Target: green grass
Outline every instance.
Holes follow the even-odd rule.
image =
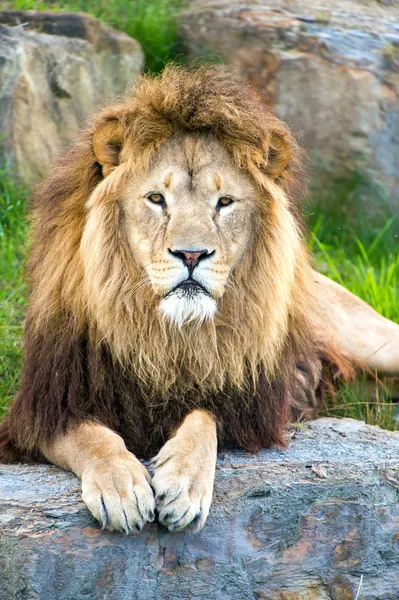
[[[366,245],[358,234],[353,236],[350,243],[346,241],[342,232],[337,229],[336,223],[320,216],[316,223],[311,230],[310,246],[313,252],[319,270],[327,275],[373,306],[382,315],[392,320],[399,322],[399,255],[388,240],[399,227],[399,219],[392,216]],[[338,231],[334,237],[330,234],[334,229]]]
[[[389,211],[383,197],[376,195],[379,210],[372,215],[363,216],[360,207],[362,189],[365,183],[355,172],[349,179],[339,182],[318,199],[318,210],[307,211],[307,219],[311,229],[310,244],[318,270],[336,281],[367,302],[381,314],[387,318],[399,323],[399,218],[393,216],[384,221]],[[331,416],[356,418],[389,429],[399,428],[395,418],[395,407],[392,402],[393,388],[389,382],[379,385],[368,383],[368,389],[372,388],[372,400],[364,393],[367,378],[363,378],[350,385],[343,384],[335,396],[328,396],[324,413]]]
[[[145,53],[147,70],[154,72],[159,72],[167,62],[180,56],[180,49],[177,39],[177,24],[176,17],[184,5],[185,0],[108,0],[102,2],[98,0],[4,0],[0,1],[0,6],[20,10],[63,10],[71,12],[80,11],[88,13],[106,23],[126,33],[140,42]]]
[[[25,210],[25,195],[22,189],[11,182],[5,171],[0,171],[0,420],[16,390],[20,374],[22,355],[22,326],[26,302],[26,287],[23,276],[24,248],[24,241],[26,233]]]
[[[381,229],[366,246],[359,236],[354,236],[350,243],[343,241],[341,231],[334,239],[324,242],[323,231],[327,226],[321,217],[311,233],[311,244],[318,269],[370,304],[382,315],[399,323],[399,254],[390,249],[393,230],[398,230],[399,220],[391,217]],[[375,399],[367,401],[364,391],[365,378],[350,386],[344,383],[335,397],[327,397],[325,414],[333,416],[355,418],[389,429],[395,429],[398,425],[395,420],[395,408],[391,401],[392,389],[390,385],[379,386],[375,385]],[[330,232],[336,226],[332,221],[329,228]]]

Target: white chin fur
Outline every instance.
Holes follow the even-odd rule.
[[[216,311],[217,306],[215,300],[207,294],[200,292],[190,295],[183,293],[179,290],[177,290],[161,300],[160,307],[161,313],[169,320],[173,322],[180,328],[185,324],[197,319],[199,325],[205,321],[213,319]]]

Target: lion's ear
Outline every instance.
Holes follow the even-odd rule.
[[[288,141],[283,135],[273,132],[268,148],[268,164],[267,162],[266,172],[269,177],[276,179],[281,176],[281,175],[288,165],[291,155],[290,147]]]
[[[122,127],[118,120],[114,119],[106,123],[95,132],[93,136],[93,148],[97,161],[102,165],[104,176],[108,173],[111,168],[119,164],[119,159],[124,139]]]

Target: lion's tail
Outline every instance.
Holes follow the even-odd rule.
[[[5,463],[9,463],[16,462],[21,460],[22,456],[14,444],[10,436],[10,432],[7,420],[0,424],[0,462]]]

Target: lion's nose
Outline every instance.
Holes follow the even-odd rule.
[[[186,266],[188,267],[190,275],[194,269],[200,261],[210,257],[215,253],[215,249],[210,253],[208,249],[194,250],[193,251],[180,249],[174,250],[168,249],[171,254],[176,257],[183,261]]]

